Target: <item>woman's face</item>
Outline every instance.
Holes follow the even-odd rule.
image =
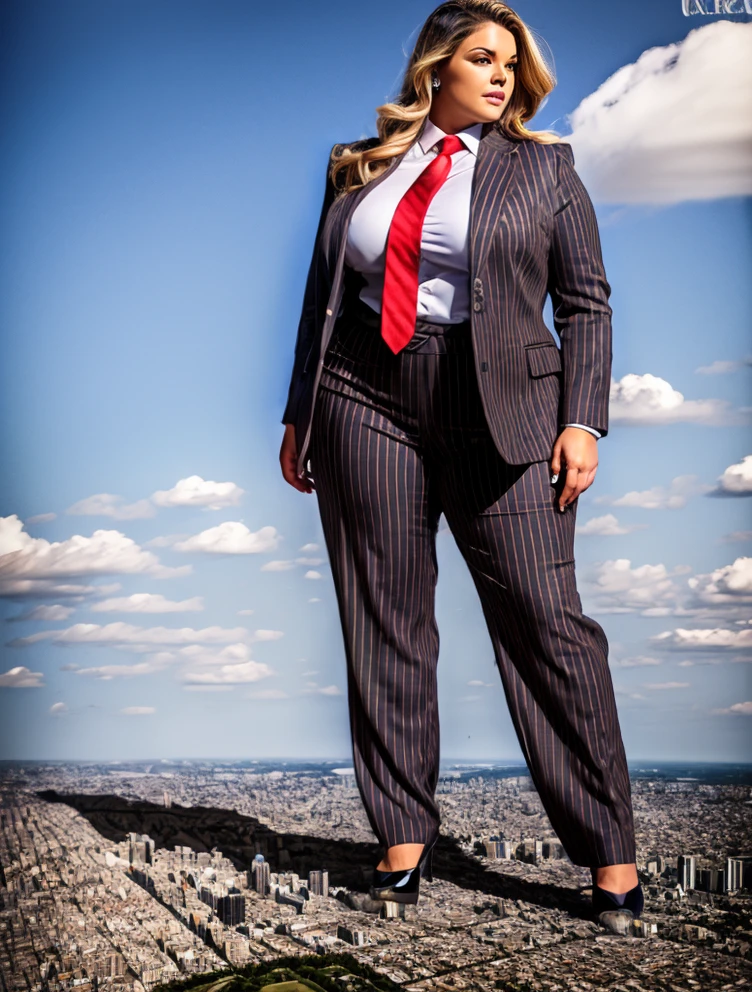
[[[434,90],[431,117],[438,126],[446,130],[436,117],[456,130],[478,122],[495,122],[501,117],[513,91],[515,82],[514,76],[517,60],[517,48],[515,36],[507,29],[493,22],[486,22],[464,39],[452,57],[435,71],[441,84],[439,90]]]

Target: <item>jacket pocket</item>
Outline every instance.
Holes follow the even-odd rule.
[[[562,370],[562,365],[560,349],[553,342],[542,342],[526,346],[526,354],[529,373],[533,377],[545,376]]]

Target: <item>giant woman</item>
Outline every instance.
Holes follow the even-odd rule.
[[[324,200],[305,291],[286,408],[280,462],[287,483],[317,496],[344,637],[354,766],[362,802],[384,854],[373,870],[373,897],[415,903],[421,877],[431,878],[431,858],[441,823],[435,796],[440,756],[437,687],[439,636],[435,617],[436,535],[442,512],[475,582],[519,744],[549,819],[573,864],[591,868],[595,913],[639,917],[644,902],[637,874],[630,783],[608,662],[608,642],[601,626],[581,611],[573,553],[577,498],[595,480],[599,440],[607,434],[612,312],[594,207],[575,170],[572,148],[555,134],[525,128],[555,83],[530,31],[510,6],[493,0],[450,0],[431,12],[420,31],[397,99],[378,108],[377,137],[334,146],[329,157]],[[541,316],[549,294],[558,343]]]

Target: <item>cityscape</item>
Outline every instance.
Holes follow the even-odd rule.
[[[624,936],[605,931],[590,915],[590,870],[571,863],[553,832],[524,765],[443,765],[437,795],[442,815],[442,835],[435,854],[433,882],[422,880],[419,904],[408,906],[370,899],[368,886],[379,848],[363,811],[352,768],[344,762],[264,761],[4,762],[0,768],[0,978],[2,992],[100,991],[143,992],[206,973],[228,972],[289,958],[345,953],[395,987],[411,990],[466,989],[582,990],[737,989],[752,987],[752,773],[745,766],[631,767],[638,850],[637,866],[645,895],[645,911]],[[362,979],[358,988],[378,987]]]

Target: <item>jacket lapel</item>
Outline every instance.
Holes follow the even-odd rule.
[[[518,148],[517,143],[492,129],[480,140],[472,185],[469,226],[470,275],[472,279],[480,272],[495,233],[499,226],[499,218],[503,208],[505,195],[513,173],[513,165]]]

